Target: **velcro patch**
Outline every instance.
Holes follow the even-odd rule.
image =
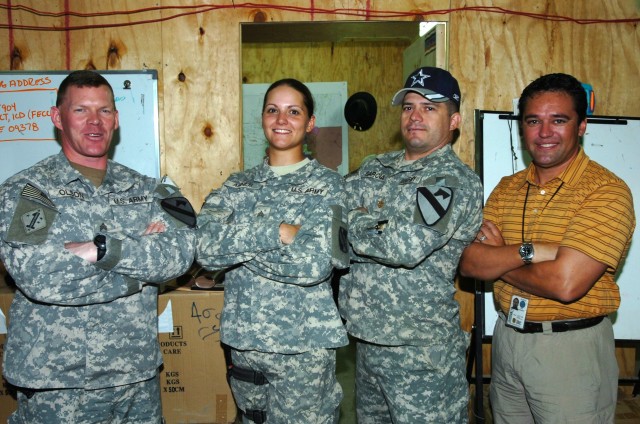
[[[269,216],[271,209],[271,207],[267,205],[261,203],[257,203],[254,209],[255,215],[255,216],[259,218],[262,218],[266,216]]]
[[[42,208],[38,208],[22,214],[21,219],[26,233],[29,234],[35,231],[45,228],[47,225],[47,221],[44,212]]]
[[[177,220],[192,228],[196,226],[197,219],[195,211],[188,200],[183,197],[172,197],[161,200],[161,205],[164,211]]]
[[[289,192],[299,194],[306,194],[320,196],[326,196],[327,192],[326,188],[323,188],[311,186],[297,185],[299,186],[292,186],[289,188]]]
[[[443,186],[426,186],[426,187],[417,187],[417,207],[424,224],[430,227],[438,223],[448,212],[453,200],[453,191],[451,188]]]
[[[109,201],[110,205],[115,206],[124,206],[136,204],[141,204],[148,203],[152,202],[153,196],[147,192],[143,192],[138,194],[134,195],[121,196],[116,194],[109,194]]]
[[[23,189],[21,193],[21,197],[22,197],[35,202],[40,203],[52,209],[56,209],[56,206],[51,201],[46,194],[39,189],[29,183],[27,183]]]
[[[347,224],[344,218],[342,208],[337,205],[330,205],[333,213],[332,222],[332,263],[336,268],[343,269],[349,267],[349,262],[348,235]]]

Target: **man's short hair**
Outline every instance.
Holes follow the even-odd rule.
[[[58,89],[56,103],[56,107],[58,107],[63,103],[69,87],[96,87],[107,86],[111,94],[111,99],[115,108],[115,101],[113,89],[109,82],[102,75],[97,72],[89,70],[77,70],[72,72],[66,77],[62,81]]]
[[[571,97],[574,105],[574,109],[578,116],[580,122],[585,121],[587,114],[587,97],[583,86],[576,78],[570,75],[561,73],[552,73],[540,77],[529,84],[523,91],[519,99],[518,106],[519,113],[518,120],[522,121],[523,117],[523,113],[529,101],[538,94],[544,92],[560,92],[565,93]]]

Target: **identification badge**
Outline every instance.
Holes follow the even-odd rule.
[[[511,301],[511,306],[508,315],[506,319],[506,325],[520,329],[523,329],[524,327],[526,317],[526,313],[528,306],[528,299],[519,296],[513,295]]]

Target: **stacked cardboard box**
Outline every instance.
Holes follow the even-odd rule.
[[[167,424],[182,423],[234,423],[236,416],[236,407],[226,379],[226,365],[223,350],[220,343],[220,316],[223,305],[223,290],[204,291],[179,288],[159,295],[159,339],[165,365],[161,371],[161,391],[164,416]]]

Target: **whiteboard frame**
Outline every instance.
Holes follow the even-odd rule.
[[[531,160],[520,139],[517,118],[512,112],[503,111],[475,110],[475,168],[483,183],[485,195],[485,202],[495,186],[503,176],[514,173],[525,168]],[[610,315],[614,329],[614,335],[617,341],[640,341],[640,309],[636,306],[640,300],[640,291],[636,291],[640,286],[633,283],[633,275],[640,274],[634,267],[640,266],[640,242],[632,242],[629,252],[616,277],[621,293],[621,303],[618,311]],[[640,117],[606,116],[587,116],[587,130],[582,140],[584,150],[590,158],[606,167],[624,180],[632,190],[637,222],[640,211],[640,185],[636,178],[629,178],[629,174],[633,172],[634,161],[621,161],[617,158],[603,158],[602,152],[618,152],[601,143],[590,142],[590,133],[598,133],[599,127],[594,132],[594,125],[606,124],[613,129],[626,128],[621,123],[640,125]],[[481,296],[480,302],[476,302],[476,324],[482,332],[482,339],[491,337],[497,316],[493,299],[491,282],[476,281],[476,296]],[[499,128],[499,135],[490,134],[486,124],[493,125],[491,132],[495,131],[495,122],[496,118],[505,123],[504,128]],[[623,151],[640,160],[640,143],[637,148],[631,152]],[[630,143],[637,140],[637,135],[628,134],[623,138]],[[493,136],[496,140],[490,144],[484,139]],[[513,158],[511,145],[517,158]],[[513,122],[510,130],[507,121]]]
[[[160,148],[158,94],[158,71],[153,69],[140,70],[96,71],[105,77],[112,86],[119,115],[119,128],[114,134],[108,158],[142,173],[155,178],[160,178]],[[18,140],[7,138],[8,133],[0,134],[0,154],[13,157],[13,162],[3,163],[4,170],[0,170],[0,183],[12,175],[61,150],[55,129],[49,117],[37,121],[47,126],[39,133],[38,138],[28,135]],[[55,99],[60,82],[72,71],[44,71],[0,71],[0,81],[11,79],[43,77],[50,76],[52,80],[50,84],[36,87],[47,93],[43,95],[47,102],[41,106],[43,110],[55,105]],[[0,88],[0,103],[4,105],[6,99],[5,94],[20,91],[10,87]],[[127,78],[133,83],[126,89],[124,83]],[[140,83],[144,83],[142,88],[138,87]],[[15,163],[16,156],[20,162]]]

